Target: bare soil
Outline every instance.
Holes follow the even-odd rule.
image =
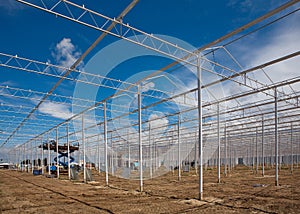
[[[154,179],[144,181],[144,192],[139,192],[139,181],[121,179],[109,175],[109,186],[105,186],[105,175],[93,170],[93,177],[95,181],[86,183],[79,181],[67,181],[67,175],[61,175],[60,179],[47,177],[42,175],[35,176],[30,173],[8,170],[0,170],[0,213],[98,213],[219,213],[300,213],[300,168],[295,168],[292,174],[288,168],[280,170],[279,179],[280,186],[275,186],[275,169],[267,169],[264,177],[245,167],[237,167],[225,177],[222,173],[221,183],[217,184],[217,169],[208,169],[204,171],[204,200],[198,201],[199,192],[198,177],[195,172],[183,173],[179,182],[176,171]]]

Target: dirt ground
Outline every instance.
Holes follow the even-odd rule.
[[[267,169],[264,177],[245,167],[237,167],[225,177],[222,173],[221,183],[217,184],[217,169],[209,169],[204,171],[204,201],[198,201],[198,177],[195,172],[183,173],[180,181],[178,181],[177,172],[169,174],[144,182],[144,192],[139,193],[139,181],[127,180],[109,176],[109,186],[105,186],[105,175],[93,172],[94,181],[86,184],[80,181],[71,181],[64,179],[67,175],[62,175],[60,179],[47,177],[42,175],[35,176],[30,173],[8,170],[0,170],[0,213],[106,213],[226,213],[300,213],[300,167],[294,169],[293,174],[287,169],[280,169],[279,178],[280,186],[275,187],[275,169]]]

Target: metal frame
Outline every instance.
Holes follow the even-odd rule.
[[[218,168],[218,183],[221,183],[221,165],[224,165],[224,171],[225,177],[234,166],[238,157],[247,159],[247,165],[256,163],[257,174],[260,162],[262,166],[262,176],[264,176],[264,163],[275,164],[275,185],[279,186],[279,169],[281,162],[278,157],[290,156],[292,173],[295,153],[297,165],[299,160],[299,142],[295,142],[300,135],[299,93],[294,86],[300,83],[300,76],[269,84],[262,83],[247,75],[257,71],[266,73],[263,69],[275,64],[285,62],[289,59],[299,57],[300,51],[295,52],[245,70],[242,69],[237,59],[221,43],[244,30],[265,20],[294,4],[299,1],[291,1],[238,29],[192,52],[184,49],[176,45],[123,23],[122,19],[138,1],[134,1],[115,19],[111,18],[66,0],[56,0],[54,4],[50,6],[45,4],[42,0],[37,4],[22,0],[17,1],[97,30],[102,31],[101,35],[85,53],[69,68],[65,68],[54,65],[7,54],[0,53],[0,66],[6,69],[16,69],[23,72],[29,72],[38,74],[44,77],[51,76],[59,79],[49,92],[40,92],[10,87],[0,87],[0,96],[28,99],[36,99],[34,95],[39,95],[38,104],[32,108],[28,106],[17,106],[6,103],[0,106],[0,112],[25,114],[25,117],[16,117],[19,121],[10,121],[0,137],[1,143],[0,148],[9,147],[14,158],[20,160],[26,160],[29,145],[32,162],[34,155],[39,156],[37,149],[33,150],[33,142],[56,139],[56,146],[66,141],[68,146],[74,142],[78,142],[83,152],[84,181],[86,182],[86,155],[91,154],[97,150],[99,155],[94,155],[95,163],[98,159],[99,170],[101,170],[100,162],[105,163],[105,179],[108,186],[109,167],[115,167],[117,154],[128,154],[128,166],[133,158],[139,159],[139,179],[140,191],[143,191],[143,166],[150,166],[150,178],[159,166],[161,159],[157,158],[157,151],[162,153],[176,142],[178,147],[172,154],[177,153],[178,177],[180,181],[182,155],[186,151],[186,147],[192,147],[194,152],[185,157],[189,160],[192,158],[199,173],[199,199],[203,201],[203,165],[214,159]],[[120,38],[170,57],[176,61],[134,84],[123,82],[127,87],[116,94],[96,102],[78,99],[78,106],[83,107],[83,111],[65,120],[56,120],[40,117],[45,115],[35,111],[46,101],[65,104],[71,101],[68,96],[52,94],[64,79],[73,81],[77,74],[85,75],[87,81],[75,80],[87,84],[117,89],[121,81],[76,70],[77,66],[84,58],[107,34]],[[143,93],[141,89],[141,83],[154,77],[159,78],[158,74],[180,63],[195,66],[197,70],[197,87],[188,91],[177,94],[165,91],[170,97],[166,99],[153,95]],[[126,112],[115,118],[108,114],[110,101],[116,97],[127,93],[137,96],[138,102],[136,108],[130,112]],[[234,82],[244,87],[244,91],[220,98],[203,101],[203,90],[209,91],[211,87],[224,82]],[[177,102],[184,110],[166,114],[161,118],[148,120],[146,111],[155,113],[155,107],[163,103],[167,103],[179,98],[184,98],[194,96],[196,103],[192,105],[185,102]],[[224,50],[234,63],[239,66],[241,70],[236,70],[227,65],[222,65],[210,59],[203,57],[202,51],[215,50]],[[89,126],[85,119],[88,112],[95,109],[103,111],[98,117],[100,122],[96,125]],[[115,128],[112,123],[122,119],[129,115],[136,116],[135,122],[129,127],[125,125]],[[203,84],[201,80],[202,72],[207,72],[218,76],[218,80]],[[204,61],[226,70],[228,74],[222,74],[201,66]],[[270,95],[271,98],[259,100],[255,103],[240,101],[258,94]],[[36,115],[44,128],[41,133],[29,132],[37,123],[30,118]],[[81,118],[82,131],[76,132],[69,123]],[[217,142],[216,148],[211,148],[217,153],[209,158],[204,156],[203,152],[213,146],[213,142]],[[154,102],[148,105],[143,105],[143,100],[145,96],[160,98],[159,102]],[[150,124],[164,118],[170,121],[169,125],[154,126]],[[176,162],[170,156],[162,156],[169,159],[166,166],[174,169]],[[151,138],[151,133],[160,133],[161,139]],[[76,15],[72,13],[72,8],[77,8],[82,12]],[[58,132],[59,128],[66,125],[66,133]],[[0,119],[1,124],[10,115],[2,115]],[[58,5],[64,5],[65,11],[58,11]],[[140,42],[138,34],[143,34],[146,38]],[[289,146],[280,143],[290,138]],[[70,180],[70,156],[68,148],[69,177]],[[83,18],[88,15],[91,22],[85,22]],[[177,124],[177,130],[169,128]],[[48,160],[52,154],[48,148]],[[132,129],[139,130],[136,136]],[[114,151],[109,147],[109,143],[114,146]],[[232,102],[230,106],[225,106],[226,102]],[[97,132],[93,132],[94,128],[99,128]],[[275,153],[270,149],[274,145]],[[101,150],[105,154],[100,157]],[[284,89],[289,86],[290,91]],[[255,142],[255,149],[251,142]],[[264,159],[274,157],[268,161]],[[148,123],[150,128],[145,128]],[[176,130],[178,135],[173,135]],[[219,47],[214,48],[217,43]],[[58,161],[58,152],[56,156]]]

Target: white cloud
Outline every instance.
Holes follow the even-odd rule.
[[[48,101],[46,101],[40,105],[39,110],[42,113],[47,114],[53,117],[61,119],[67,119],[73,116],[72,112],[70,111],[68,106],[64,104],[55,103]]]
[[[52,56],[55,60],[58,65],[65,67],[71,67],[81,54],[72,42],[70,38],[64,38],[58,43],[57,43],[53,51],[52,52]]]
[[[280,21],[246,37],[226,47],[237,60],[245,68],[243,69],[254,67],[259,65],[298,51],[299,51],[300,44],[299,40],[300,34],[299,16],[293,15],[285,19]],[[268,85],[274,82],[278,82],[299,76],[299,70],[300,64],[299,57],[296,57],[264,68],[264,70],[271,79],[271,82],[261,69],[247,74],[247,76],[264,84]],[[250,90],[251,89],[230,81],[222,82],[224,96],[229,96],[235,94],[241,93],[246,90]],[[262,92],[254,95],[241,98],[238,99],[240,104],[244,104],[272,98],[265,96]],[[218,98],[222,97],[221,91],[216,87],[210,89],[216,96]],[[227,107],[235,106],[239,103],[234,100],[226,102]],[[299,84],[297,85],[293,85],[293,88],[296,92],[300,90]],[[288,87],[284,87],[285,93],[290,93],[291,89]],[[254,87],[263,87],[260,85],[253,82],[250,84]],[[233,67],[229,62],[225,62],[224,66]],[[240,76],[237,80],[241,81]],[[274,94],[271,90],[268,92]],[[248,79],[246,84],[249,84]],[[284,89],[280,89],[281,92]]]
[[[228,47],[233,55],[236,57],[239,62],[247,68],[255,66],[275,59],[294,52],[299,51],[300,44],[299,40],[300,32],[300,25],[298,24],[300,21],[300,17],[295,14],[288,17],[277,22],[236,42]],[[288,59],[287,64],[292,65]],[[276,66],[281,64],[283,63],[277,63]],[[295,68],[294,64],[291,68]]]
[[[167,127],[169,123],[168,119],[166,117],[162,117],[165,115],[161,114],[152,114],[149,116],[149,120],[151,120],[151,130],[153,127],[153,129],[157,128],[161,131],[163,131],[167,129],[169,127]]]
[[[278,24],[269,30],[255,36],[248,44],[249,45],[248,50],[244,53],[243,58],[244,64],[246,64],[246,67],[253,67],[298,51],[299,51],[300,44],[299,39],[300,35],[299,16],[293,16],[283,22]],[[262,70],[258,70],[248,75],[262,83],[266,84],[270,84],[297,77],[299,76],[299,69],[300,65],[299,56],[280,62],[264,68],[264,72]],[[247,102],[252,102],[266,99],[267,97],[261,93],[252,96],[245,100]],[[283,92],[288,95],[293,90],[289,87],[285,87],[283,88],[279,88],[278,90]],[[294,91],[299,91],[300,89],[299,84],[292,85]],[[268,74],[268,78],[264,73],[265,72]],[[272,90],[269,92],[273,94]],[[250,47],[250,42],[252,44]]]
[[[146,92],[150,90],[155,88],[155,83],[153,82],[145,82],[142,87],[141,90],[141,92]]]
[[[293,28],[282,26],[273,31],[272,31],[263,38],[264,44],[260,44],[258,47],[254,47],[251,52],[252,59],[250,59],[250,64],[260,64],[273,59],[299,50],[300,43],[299,40],[300,32],[300,28],[293,27]]]

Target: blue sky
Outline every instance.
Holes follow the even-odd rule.
[[[232,1],[218,1],[217,6],[214,1],[180,0],[171,1],[141,0],[131,12],[125,17],[124,22],[150,33],[170,35],[188,42],[197,47],[207,43],[221,36],[278,6],[285,1],[266,1],[262,0],[250,1],[246,0],[242,1],[230,0]],[[54,16],[11,0],[7,0],[0,3],[0,17],[2,30],[1,35],[1,48],[3,52],[20,55],[43,61],[52,59],[51,52],[55,45],[64,38],[71,38],[72,42],[79,50],[84,51],[98,36],[99,32],[61,18],[55,18]],[[86,0],[73,1],[80,5],[84,4],[87,7],[111,17],[115,17],[131,2],[127,0],[101,1]],[[110,36],[102,43],[97,47],[100,48],[112,41]]]
[[[286,2],[282,0],[252,0],[205,1],[193,0],[141,0],[125,18],[123,22],[149,33],[168,35],[184,41],[197,48],[202,46],[224,35],[275,8]],[[12,0],[1,0],[0,5],[0,21],[1,25],[0,42],[0,52],[59,65],[71,65],[73,61],[85,51],[100,34],[100,32],[70,21],[55,16]],[[262,31],[262,33],[253,34],[249,40],[238,43],[230,47],[239,58],[246,68],[262,61],[272,59],[295,50],[299,50],[299,43],[297,39],[299,35],[299,14],[288,21],[283,21]],[[0,86],[6,86],[48,92],[58,79],[52,78],[43,79],[39,76],[9,69],[0,68]],[[127,0],[116,0],[112,1],[104,0],[99,1],[91,0],[70,0],[74,2],[113,18],[117,16],[131,2]],[[100,50],[118,39],[108,35],[84,60],[84,65]],[[49,119],[65,118],[71,115],[71,110],[65,106],[51,106],[55,109],[59,109],[65,113],[58,115],[50,114],[48,109],[44,106],[40,111],[49,115]],[[69,96],[73,96],[74,84],[64,81],[55,93]],[[0,97],[0,100],[15,105],[22,105],[22,101]],[[170,62],[160,60],[156,66],[147,68],[147,65],[140,66],[144,69],[152,70],[157,69],[165,62]],[[126,73],[119,73],[119,79],[125,79]],[[121,68],[132,66],[131,62],[127,62]],[[118,78],[118,74],[115,70],[114,78]],[[267,54],[262,55],[263,51],[268,51]],[[290,10],[297,8],[297,5],[289,9]],[[283,39],[289,42],[282,43]],[[37,103],[32,101],[31,106]]]
[[[199,47],[237,28],[268,11],[277,7],[286,1],[242,0],[218,1],[217,5],[214,1],[183,0],[169,1],[142,0],[136,6],[124,19],[124,23],[130,23],[130,25],[149,33],[169,35],[180,39],[187,42],[196,47]],[[8,0],[0,2],[1,36],[0,34],[1,52],[19,56],[44,62],[49,61],[55,64],[61,64],[61,59],[56,57],[55,46],[65,38],[70,39],[70,44],[74,45],[73,55],[77,56],[89,47],[94,40],[98,37],[100,33],[87,27],[72,22],[35,9],[12,0]],[[18,76],[13,71],[0,75],[0,83],[9,81],[9,83],[33,90],[35,89],[46,92],[51,87],[53,82],[45,82],[41,84],[38,78],[18,73]],[[103,1],[86,0],[74,0],[74,2],[80,5],[84,4],[85,6],[110,17],[115,17],[131,2],[127,0]],[[86,58],[83,62],[87,62],[97,51],[116,40],[116,39],[108,35]],[[37,82],[36,85],[31,82]]]

